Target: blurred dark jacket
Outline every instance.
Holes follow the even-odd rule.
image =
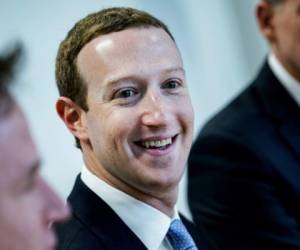
[[[203,227],[220,249],[241,250],[273,250],[280,249],[285,250],[300,249],[300,108],[273,74],[267,63],[265,63],[256,80],[227,106],[207,123],[199,135],[193,146],[189,160],[189,182],[188,191],[189,203],[195,222]]]

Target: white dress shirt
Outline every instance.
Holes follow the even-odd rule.
[[[299,107],[300,107],[300,82],[295,79],[282,65],[278,60],[274,54],[275,53],[270,53],[268,58],[268,62],[270,67],[272,71],[279,81],[287,91],[294,100],[295,100]]]
[[[169,227],[173,219],[179,218],[179,216],[176,208],[172,219],[157,209],[147,204],[132,197],[108,184],[95,175],[84,166],[81,172],[81,178],[85,185],[93,191],[97,195],[103,199],[135,234],[149,250],[172,250],[172,247],[166,236]]]

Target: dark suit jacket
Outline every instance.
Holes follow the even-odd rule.
[[[81,181],[80,177],[77,177],[74,187],[68,199],[73,211],[73,215],[70,221],[64,224],[56,225],[56,230],[59,240],[59,250],[100,250],[104,249],[125,250],[146,250],[145,246],[112,209],[100,198],[94,193]],[[196,243],[202,247],[198,249],[208,249],[205,247],[209,243],[203,239],[203,236],[199,235],[192,224],[182,217],[184,223],[191,234]]]
[[[258,250],[279,249],[285,250],[300,249],[300,110],[296,103],[274,76],[266,62],[256,80],[226,107],[207,123],[202,130],[193,146],[189,160],[189,186],[188,190],[189,204],[196,224],[200,224],[212,238],[220,249]]]

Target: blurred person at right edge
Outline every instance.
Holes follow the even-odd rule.
[[[267,40],[270,46],[270,53],[253,83],[204,126],[193,146],[189,160],[189,203],[195,222],[204,227],[220,249],[241,250],[273,250],[280,249],[285,250],[300,249],[300,94],[300,0],[260,0],[256,7],[256,17],[262,34]]]

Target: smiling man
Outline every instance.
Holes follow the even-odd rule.
[[[77,141],[77,146],[81,148],[85,165],[68,199],[73,208],[73,219],[68,223],[57,227],[62,242],[59,249],[197,249],[199,235],[193,234],[194,240],[184,226],[175,208],[178,192],[178,187],[191,145],[193,130],[193,112],[180,53],[170,32],[164,24],[147,13],[129,8],[110,8],[90,15],[78,22],[70,32],[60,46],[57,58],[56,71],[57,84],[61,95],[57,102],[57,112]],[[192,225],[185,221],[188,229],[192,230]]]
[[[20,54],[20,50],[16,49],[7,55],[0,57],[0,250],[54,250],[57,243],[56,237],[53,230],[49,227],[51,222],[58,222],[66,219],[69,213],[68,209],[41,176],[39,171],[40,159],[36,148],[33,141],[24,115],[20,107],[9,93],[7,87],[13,72],[14,65]]]

